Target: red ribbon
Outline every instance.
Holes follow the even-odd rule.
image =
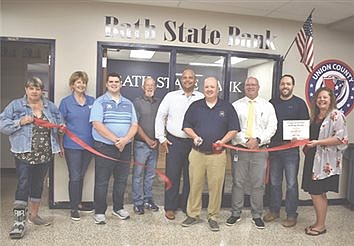
[[[274,147],[270,148],[252,149],[250,149],[242,148],[230,145],[219,143],[213,143],[212,148],[213,146],[213,150],[215,153],[219,153],[221,151],[216,149],[218,147],[223,147],[236,150],[248,152],[270,152],[284,150],[305,145],[309,142],[308,138],[303,140],[297,140],[289,142],[289,143]],[[270,163],[267,159],[267,164],[265,182],[267,185],[269,182]]]
[[[99,152],[87,144],[79,138],[66,127],[66,126],[54,124],[50,122],[36,118],[34,118],[34,124],[47,128],[56,128],[68,135],[69,139],[70,138],[76,143],[85,149],[94,154],[104,158],[129,164],[132,163],[133,165],[137,165],[141,166],[145,168],[150,168],[154,170],[154,171],[160,178],[165,184],[165,189],[167,190],[171,188],[171,182],[169,178],[162,172],[156,169],[147,166],[141,163],[134,161],[132,162],[128,161],[118,160],[109,156],[103,154]]]
[[[271,152],[289,149],[291,148],[298,147],[304,145],[305,145],[310,141],[307,139],[303,139],[305,140],[298,140],[292,141],[288,143],[278,146],[270,148],[251,149],[243,148],[225,144],[219,143],[213,143],[213,151],[216,153],[218,153],[217,147],[223,147],[236,150],[248,152]]]

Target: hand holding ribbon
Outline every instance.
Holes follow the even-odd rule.
[[[223,144],[220,142],[213,143],[213,151],[217,153],[218,146],[219,147],[223,147],[236,150],[248,152],[271,152],[289,149],[291,148],[298,147],[304,145],[305,145],[310,142],[309,141],[308,139],[303,139],[305,140],[295,140],[285,144],[278,146],[270,148],[250,149],[242,148],[230,145],[224,144]]]
[[[36,118],[35,117],[33,123],[43,127],[52,129],[53,128],[57,128],[59,132],[60,131],[64,133],[69,137],[76,143],[78,144],[85,149],[92,153],[101,157],[109,159],[115,161],[125,162],[105,155],[99,152],[87,144],[70,131],[65,125],[60,125],[54,124],[50,122]],[[167,176],[160,171],[157,170],[152,168],[156,174],[157,173],[161,180],[164,181],[165,185],[165,189],[167,190],[171,188],[171,182]],[[139,165],[145,168],[151,168],[141,163],[137,162],[131,162],[135,165]],[[130,164],[130,162],[126,162],[126,163]]]

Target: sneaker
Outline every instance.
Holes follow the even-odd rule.
[[[71,210],[71,219],[75,221],[79,221],[80,219],[80,215],[78,211],[79,210]]]
[[[256,225],[254,226],[258,229],[264,229],[265,227],[265,225],[262,219],[260,218],[252,218],[252,223]]]
[[[47,226],[51,224],[51,221],[47,220],[44,219],[37,215],[38,216],[33,217],[29,216],[28,221],[29,223],[40,226]]]
[[[231,216],[227,219],[226,224],[226,225],[231,226],[235,225],[237,221],[238,223],[241,219],[240,216]]]
[[[23,207],[21,208],[15,208],[13,209],[14,223],[9,233],[10,238],[13,239],[18,239],[22,238],[25,234],[25,229],[26,217],[27,209]]]
[[[211,219],[209,219],[208,222],[209,227],[211,231],[219,231],[220,229],[218,224],[215,220]]]
[[[285,227],[292,227],[296,225],[297,223],[297,219],[292,217],[287,217],[287,219],[282,221],[282,225]]]
[[[16,221],[13,226],[10,232],[9,233],[10,238],[13,239],[19,239],[23,237],[24,237],[25,233],[25,223],[24,221],[20,222]]]
[[[78,209],[80,212],[88,213],[92,213],[94,210],[94,208],[92,204],[91,205],[81,204],[83,203],[79,204]]]
[[[106,224],[105,217],[105,215],[103,214],[95,214],[94,217],[95,224],[102,225]]]
[[[275,213],[269,212],[263,217],[264,222],[271,222],[276,220],[280,218],[279,213]]]
[[[197,223],[198,223],[198,219],[196,218],[194,218],[187,216],[187,218],[183,221],[181,225],[183,226],[181,227],[188,227]]]
[[[129,212],[123,209],[121,209],[117,211],[112,210],[114,211],[112,212],[113,214],[114,215],[118,217],[123,220],[129,219],[130,217]]]
[[[151,200],[148,201],[144,203],[145,208],[151,210],[155,212],[159,210],[159,207]]]
[[[144,206],[142,205],[136,205],[138,206],[134,206],[134,212],[139,215],[145,214],[144,213]]]

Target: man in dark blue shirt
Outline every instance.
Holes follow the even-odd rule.
[[[218,82],[216,78],[212,77],[207,77],[204,82],[204,94],[205,98],[192,103],[186,112],[183,123],[183,129],[186,133],[193,141],[194,145],[189,155],[189,171],[190,191],[187,206],[187,218],[183,221],[182,226],[187,227],[192,225],[200,221],[199,217],[202,205],[201,196],[204,184],[205,174],[207,178],[209,192],[208,215],[208,222],[209,226],[212,231],[219,231],[219,226],[216,220],[221,206],[222,190],[224,179],[226,164],[226,150],[218,149],[219,153],[213,153],[213,143],[228,143],[236,134],[240,129],[238,117],[234,109],[230,103],[218,98]]]
[[[269,156],[270,164],[270,201],[269,212],[263,218],[265,222],[270,222],[279,218],[282,196],[282,188],[283,174],[285,171],[286,183],[286,194],[285,203],[287,218],[281,222],[284,227],[290,227],[295,226],[297,222],[298,184],[297,178],[299,166],[299,148],[297,147],[280,151],[270,152]],[[280,98],[275,98],[270,100],[275,109],[278,122],[277,130],[271,141],[271,146],[278,146],[288,142],[283,140],[283,120],[308,120],[309,118],[308,108],[303,100],[293,94],[293,90],[295,83],[294,77],[291,75],[282,75],[279,86],[280,94]]]

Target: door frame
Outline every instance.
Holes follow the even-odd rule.
[[[42,44],[49,45],[49,52],[48,63],[49,67],[48,76],[48,99],[53,102],[54,100],[54,96],[55,74],[55,51],[56,39],[29,38],[0,36],[1,45],[10,42],[14,42],[26,44]],[[48,178],[48,199],[49,207],[51,208],[53,207],[54,189],[54,170],[53,166],[55,161],[53,159],[53,165],[50,166],[47,178]],[[15,173],[16,168],[7,168],[11,170],[6,170],[6,173]]]

